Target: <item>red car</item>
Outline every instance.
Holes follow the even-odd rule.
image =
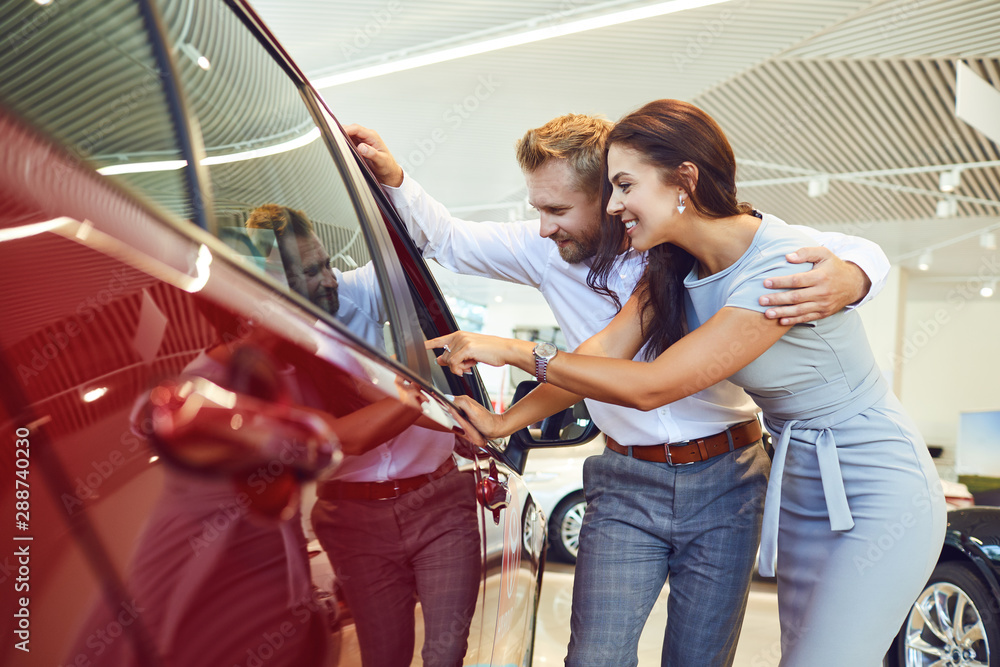
[[[221,666],[244,665],[530,664],[535,612],[544,559],[544,523],[519,475],[524,456],[488,444],[448,402],[447,395],[467,394],[488,405],[477,375],[456,377],[436,365],[424,341],[456,329],[455,319],[387,202],[326,105],[247,5],[235,0],[79,0],[72,2],[4,2],[0,9],[0,275],[0,387],[0,509],[5,547],[0,554],[0,663],[7,665]],[[305,533],[314,531],[334,567],[333,594],[311,584]],[[311,511],[304,511],[302,499],[319,497]]]

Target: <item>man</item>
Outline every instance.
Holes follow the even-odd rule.
[[[328,555],[354,619],[364,666],[409,665],[413,658],[415,639],[415,603],[420,599],[424,636],[421,656],[424,666],[453,667],[463,663],[481,575],[474,478],[457,470],[453,454],[456,438],[421,417],[420,404],[423,400],[415,385],[398,387],[399,400],[390,397],[344,417],[354,420],[347,431],[361,446],[345,442],[345,458],[330,479],[320,481],[310,519],[317,538]],[[257,247],[266,255],[279,257],[290,288],[337,317],[354,333],[381,347],[385,317],[372,263],[344,273],[331,267],[330,258],[305,213],[269,203],[254,210],[245,223]]]
[[[671,584],[662,665],[673,667],[731,665],[743,619],[759,533],[769,462],[761,445],[754,404],[733,384],[725,382],[649,413],[587,400],[592,417],[609,438],[609,448],[585,462],[584,483],[588,506],[581,534],[574,589],[568,665],[636,665],[640,632],[669,573]],[[530,204],[540,212],[541,220],[510,223],[474,223],[454,218],[403,172],[376,132],[353,124],[346,129],[390,196],[422,253],[454,271],[532,285],[543,293],[572,348],[602,329],[617,311],[611,299],[588,288],[587,277],[602,217],[603,152],[610,121],[571,113],[527,132],[517,144],[517,158],[525,176]],[[828,316],[880,289],[889,265],[878,247],[864,240],[805,230],[852,262],[846,263],[824,248],[803,248],[790,261],[815,263],[812,270],[766,283],[771,288],[804,288],[765,297],[769,316],[789,325]],[[643,272],[643,256],[629,252],[608,284],[624,303]]]
[[[245,222],[247,232],[259,252],[267,258],[268,266],[278,266],[279,270],[271,272],[276,276],[281,275],[288,282],[289,288],[336,317],[351,331],[378,348],[384,349],[383,324],[387,317],[374,268],[371,263],[345,273],[332,266],[330,257],[316,233],[312,221],[301,211],[274,204],[265,204],[253,210]]]

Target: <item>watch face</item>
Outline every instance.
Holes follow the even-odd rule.
[[[549,342],[541,342],[536,345],[534,349],[534,353],[536,357],[550,358],[555,355],[557,351],[557,347],[553,344]]]

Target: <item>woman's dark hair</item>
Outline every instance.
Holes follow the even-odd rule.
[[[732,149],[722,130],[710,116],[692,104],[680,100],[663,99],[649,103],[621,119],[610,132],[605,149],[605,174],[607,170],[607,150],[615,144],[636,150],[644,161],[657,168],[664,184],[681,186],[688,194],[687,204],[706,218],[721,218],[752,212],[751,205],[737,202],[735,180],[736,164]],[[694,264],[694,258],[680,247],[665,243],[648,250],[646,268],[635,289],[641,304],[642,331],[648,359],[654,358],[686,333],[683,280]],[[619,261],[627,239],[619,217],[604,213],[598,243],[598,249],[588,277],[588,286],[612,298],[620,310],[620,299],[608,286],[608,278]],[[606,210],[612,191],[610,183],[605,178],[602,201]],[[697,177],[678,170],[685,161],[697,166]]]

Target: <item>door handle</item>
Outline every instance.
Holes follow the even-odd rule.
[[[479,500],[483,506],[490,510],[498,511],[507,507],[509,503],[509,491],[506,483],[494,478],[487,477],[481,480],[479,484],[478,491]]]
[[[495,524],[499,524],[500,511],[508,507],[510,497],[507,480],[501,480],[494,461],[491,460],[488,474],[480,480],[477,486],[477,497],[480,503],[488,510],[492,511]]]
[[[236,477],[263,466],[275,471],[275,475],[299,482],[317,477],[342,459],[340,444],[328,420],[318,411],[284,403],[277,403],[226,389],[204,378],[195,378],[164,382],[151,391],[148,407],[152,428],[150,439],[164,460],[178,467],[203,475]]]

